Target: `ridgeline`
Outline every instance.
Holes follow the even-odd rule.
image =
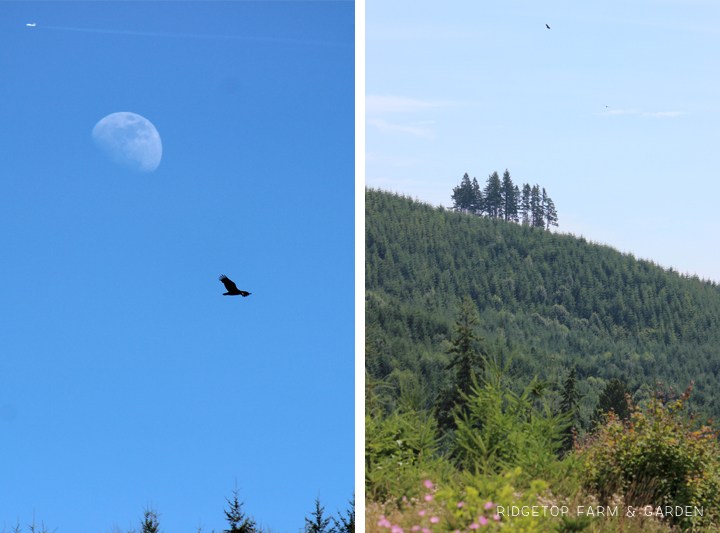
[[[714,282],[691,277],[573,235],[554,233],[540,227],[449,211],[381,190],[366,189],[366,369],[373,392],[370,396],[392,411],[404,394],[417,397],[425,409],[432,409],[451,381],[448,352],[461,297],[469,296],[479,310],[478,334],[484,338],[484,351],[504,362],[510,361],[511,374],[518,376],[518,388],[527,385],[535,376],[560,387],[574,366],[576,373],[581,415],[588,422],[607,383],[614,378],[625,382],[636,404],[647,400],[656,387],[682,392],[694,381],[690,407],[703,420],[720,418],[720,287]]]

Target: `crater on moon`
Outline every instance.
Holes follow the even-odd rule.
[[[129,112],[118,112],[109,115],[98,122],[92,130],[92,137],[96,145],[113,161],[118,164],[137,172],[152,172],[159,166],[162,155],[162,145],[160,137],[154,125],[142,116]]]

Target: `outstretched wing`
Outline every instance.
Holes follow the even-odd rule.
[[[547,29],[550,29],[550,27],[547,23],[546,25]]]
[[[220,275],[219,279],[225,286],[228,292],[222,294],[225,295],[240,295],[246,297],[252,294],[246,291],[242,291],[237,288],[236,284],[224,275]]]
[[[222,274],[219,278],[219,279],[224,285],[227,291],[231,294],[239,294],[240,292],[237,288],[236,284],[232,281],[226,276]]]

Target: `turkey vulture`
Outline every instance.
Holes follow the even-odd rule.
[[[547,23],[546,25],[547,29],[551,29],[549,25]]]
[[[238,290],[236,284],[224,275],[220,275],[219,279],[225,286],[228,292],[222,294],[225,295],[240,295],[247,298],[251,293],[244,291]]]

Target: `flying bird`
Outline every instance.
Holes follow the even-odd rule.
[[[551,29],[549,25],[547,23],[546,25],[547,29]]]
[[[244,291],[238,290],[236,284],[224,275],[220,275],[219,279],[224,285],[228,292],[222,294],[225,295],[240,295],[247,298],[251,293]]]

